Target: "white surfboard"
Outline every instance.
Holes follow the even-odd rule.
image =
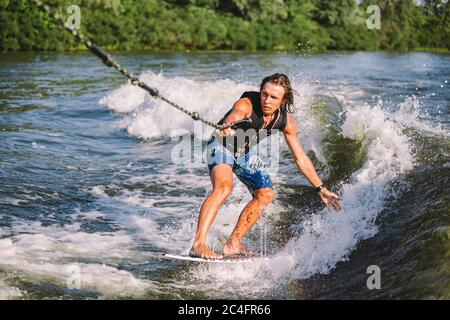
[[[195,262],[214,263],[233,263],[254,262],[268,260],[269,260],[269,256],[261,256],[243,257],[239,257],[225,256],[221,259],[206,259],[197,257],[193,257],[185,255],[181,255],[169,254],[163,253],[162,257],[167,259],[182,260]]]

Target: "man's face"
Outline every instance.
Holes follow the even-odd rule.
[[[270,82],[266,83],[261,91],[261,105],[263,112],[264,116],[269,116],[276,112],[284,102],[283,99],[285,93],[285,89],[281,86],[275,85]]]

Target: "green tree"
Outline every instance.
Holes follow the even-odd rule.
[[[46,0],[45,2],[65,16],[68,5],[77,4],[81,9],[81,31],[100,45],[108,49],[192,50],[232,49],[243,50],[295,50],[301,48],[317,50],[375,50],[379,49],[396,50],[410,50],[424,48],[449,48],[449,0],[423,0],[420,4],[413,0],[365,0],[360,3],[353,0],[130,0]],[[74,38],[59,26],[55,25],[28,0],[0,0],[0,51],[33,50],[70,50],[83,48]],[[382,30],[369,30],[366,26],[367,6],[377,4],[381,8],[382,20]]]

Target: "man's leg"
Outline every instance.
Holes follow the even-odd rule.
[[[255,189],[254,197],[243,210],[233,231],[229,239],[224,246],[223,253],[226,255],[231,255],[243,253],[247,253],[248,249],[240,243],[244,237],[260,217],[263,211],[272,201],[274,197],[274,192],[271,188]]]
[[[205,245],[208,231],[215,218],[219,208],[231,193],[233,186],[233,172],[231,167],[226,164],[218,164],[211,170],[211,179],[213,186],[213,191],[206,199],[201,207],[197,230],[193,246],[190,252],[190,256],[203,257],[201,258],[212,259],[221,258],[221,256],[215,253]]]

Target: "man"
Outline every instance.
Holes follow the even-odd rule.
[[[272,131],[281,130],[292,153],[298,168],[316,190],[324,204],[332,207],[337,211],[342,209],[337,195],[327,190],[315,170],[311,161],[305,153],[297,136],[297,126],[290,109],[293,105],[293,90],[287,75],[277,73],[263,79],[260,88],[260,92],[245,92],[228,113],[218,122],[226,127],[211,137],[207,146],[208,166],[213,187],[213,191],[204,202],[201,208],[196,235],[190,255],[207,259],[219,259],[223,257],[209,249],[206,244],[207,233],[216,216],[219,208],[232,192],[233,184],[233,172],[245,184],[254,197],[243,210],[229,239],[225,244],[223,250],[223,255],[246,255],[254,253],[240,242],[260,217],[263,211],[273,201],[274,193],[270,177],[265,170],[265,166],[253,151],[255,146],[261,139],[261,134],[270,135]],[[237,130],[244,134],[244,138],[235,137]]]

